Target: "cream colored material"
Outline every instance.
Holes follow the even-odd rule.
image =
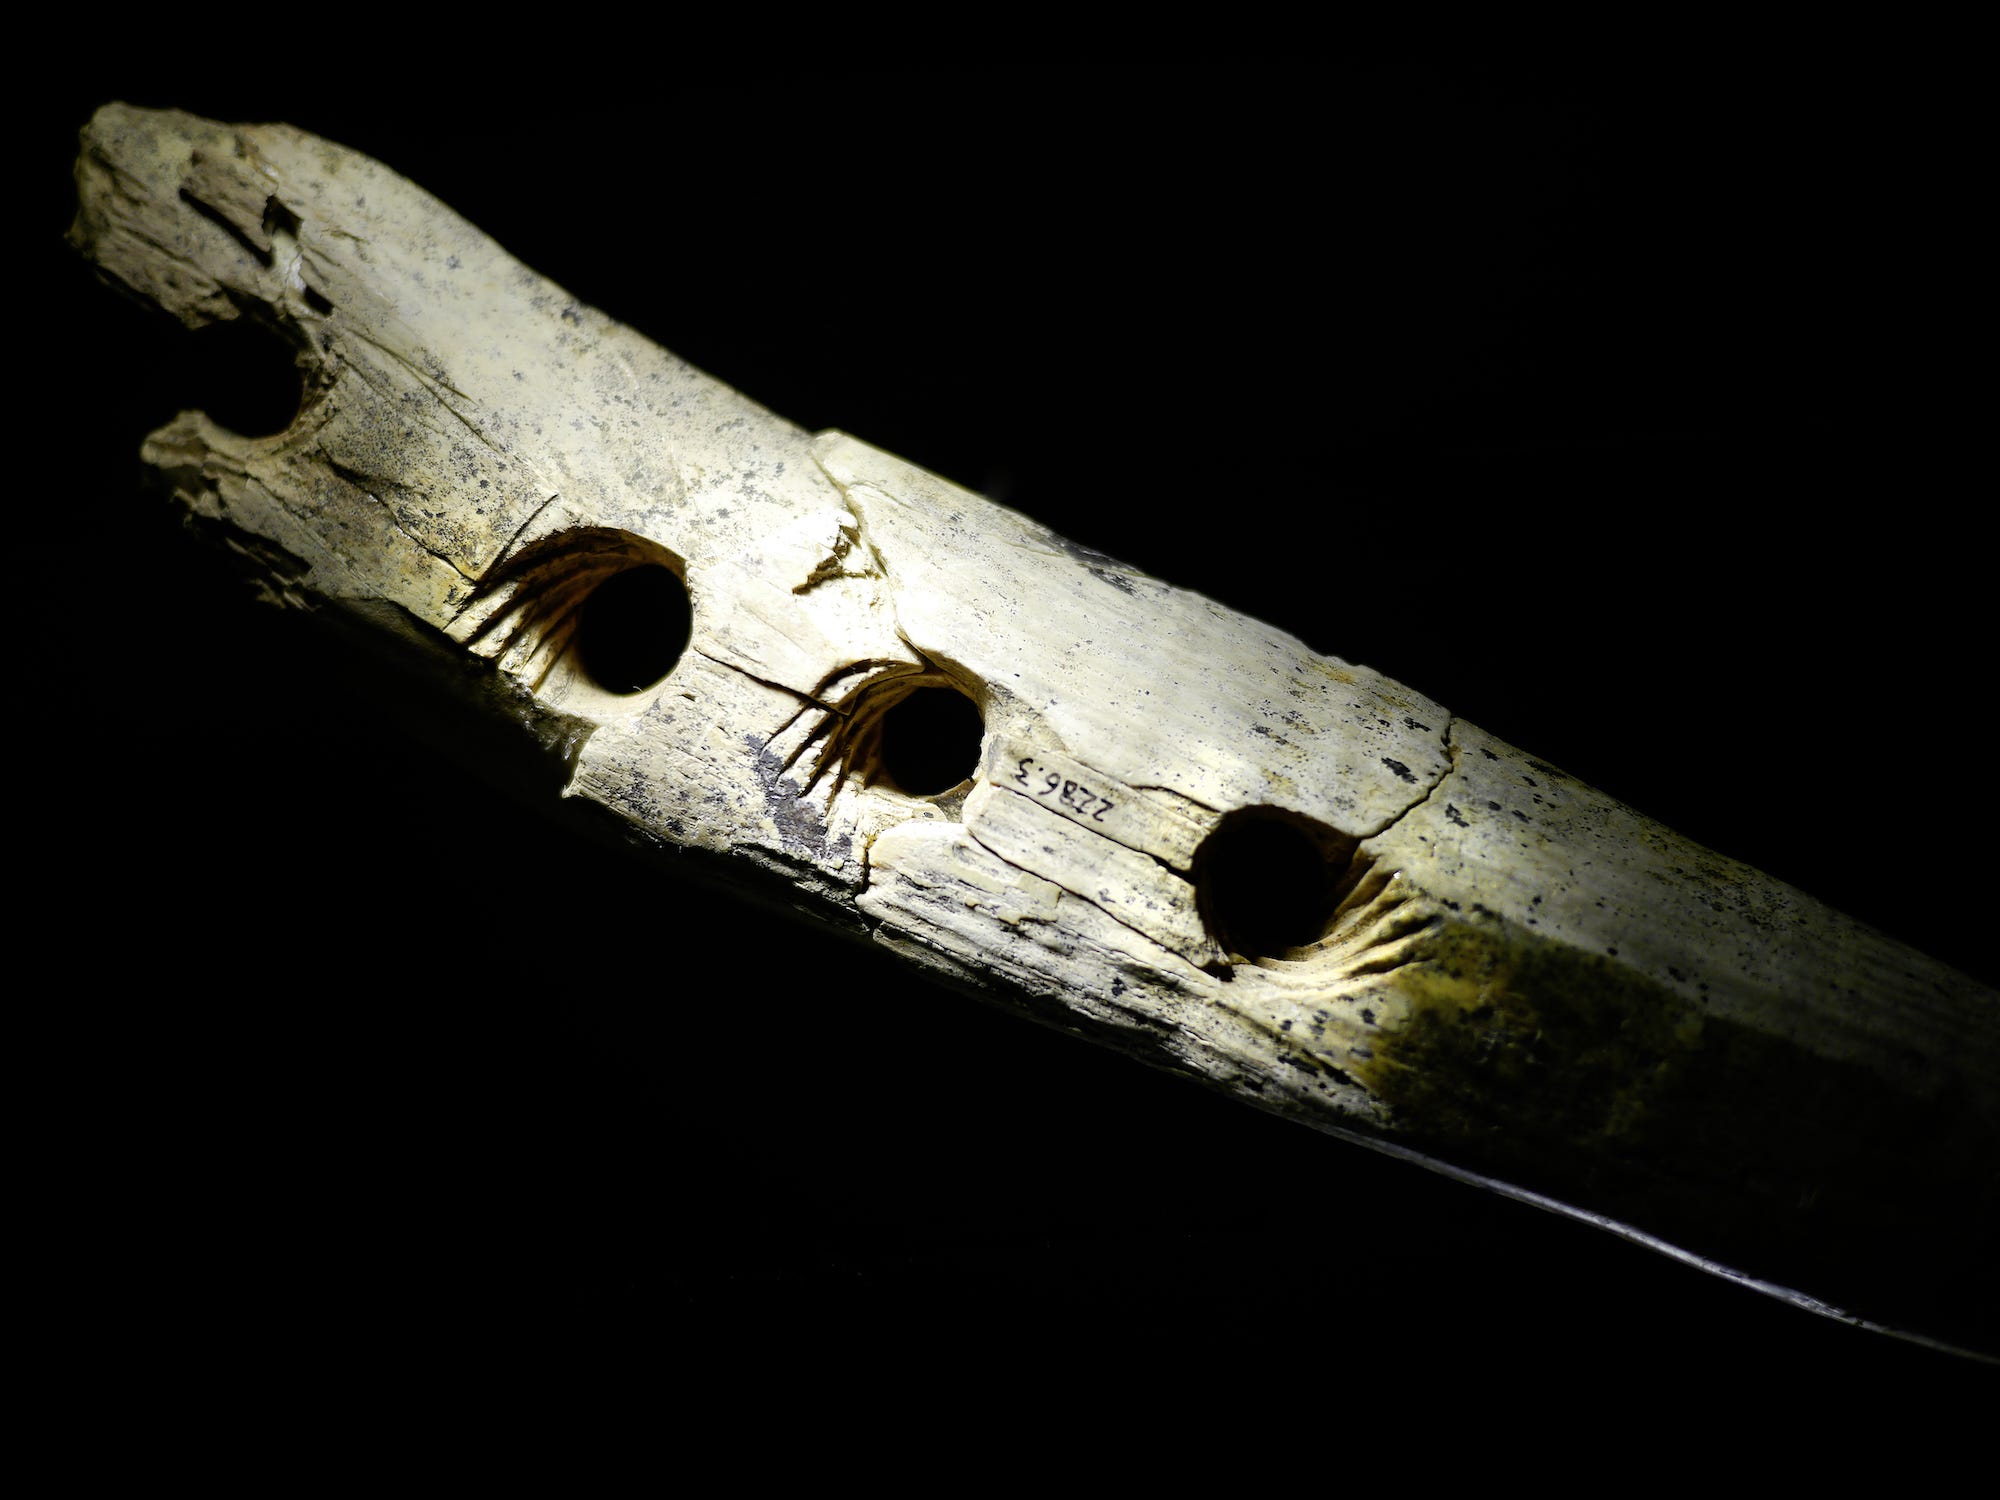
[[[1743,1091],[1803,1089],[1802,1120],[1833,1119],[1824,1078],[1870,1123],[1896,1121],[1912,1194],[1937,1202],[1970,1184],[1995,1131],[2000,1019],[1993,994],[1749,868],[1688,843],[1367,668],[1320,656],[1279,631],[1073,545],[1021,516],[845,435],[805,433],[546,282],[382,165],[283,126],[238,127],[113,105],[87,130],[75,242],[101,269],[194,325],[258,309],[299,345],[309,399],[290,431],[250,441],[187,412],[145,443],[182,502],[259,560],[273,602],[359,611],[494,663],[496,734],[526,727],[570,767],[566,794],[599,803],[650,841],[714,851],[910,958],[1271,1109],[1725,1259],[1746,1244],[1734,1226],[1844,1171],[1812,1153],[1813,1131],[1730,1111]],[[692,601],[692,643],[662,681],[633,694],[595,683],[573,649],[583,606],[605,579],[650,562],[681,576]],[[1247,828],[1325,862],[1326,900],[1314,930],[1244,953],[1223,918],[1229,838]],[[952,686],[978,703],[985,737],[957,789],[911,797],[881,770],[888,714],[912,690]],[[1703,1212],[1739,1159],[1767,1177],[1713,1226]],[[1861,1216],[1903,1190],[1870,1176],[1851,1192]]]

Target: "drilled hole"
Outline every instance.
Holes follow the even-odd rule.
[[[899,789],[913,796],[933,796],[950,790],[971,776],[977,767],[984,730],[978,708],[968,696],[951,687],[918,688],[885,712],[881,726],[880,753],[883,770]]]
[[[650,688],[668,675],[689,644],[692,622],[691,604],[683,581],[665,565],[647,564],[616,573],[594,589],[578,610],[574,649],[579,667],[594,683],[610,693],[631,694]]]
[[[292,427],[302,402],[303,382],[293,350],[276,334],[246,317],[197,329],[191,336],[181,332],[172,350],[173,365],[170,380],[175,403],[200,409],[217,425],[246,437],[268,437]]]
[[[1224,949],[1248,961],[1275,956],[1317,942],[1327,932],[1337,901],[1337,888],[1352,851],[1352,842],[1319,824],[1272,809],[1245,809],[1226,817],[1197,853],[1194,868],[1199,909],[1210,931]]]

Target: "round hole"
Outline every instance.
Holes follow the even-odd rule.
[[[668,675],[689,644],[692,622],[691,605],[684,583],[670,568],[660,564],[647,564],[616,573],[593,590],[578,611],[574,650],[582,671],[600,687],[611,693],[628,694],[648,689]]]
[[[1225,950],[1251,961],[1313,944],[1325,934],[1337,903],[1337,888],[1351,846],[1336,833],[1274,811],[1253,809],[1229,815],[1196,854],[1194,870],[1199,908],[1212,933]]]
[[[293,426],[302,404],[304,384],[293,349],[278,335],[247,317],[178,335],[172,377],[177,405],[201,409],[217,425],[245,437],[261,438],[281,434]]]
[[[951,687],[925,687],[916,690],[884,712],[881,729],[881,767],[900,790],[914,796],[933,796],[950,790],[971,776],[977,768],[984,729],[978,708],[968,696]]]

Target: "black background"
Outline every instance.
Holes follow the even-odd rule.
[[[1987,980],[1988,478],[1972,452],[1965,204],[1975,191],[1949,90],[1875,69],[1599,73],[1414,66],[1376,69],[746,71],[740,84],[481,76],[376,93],[221,69],[167,87],[143,74],[50,79],[18,129],[11,235],[34,290],[13,317],[53,376],[16,398],[19,613],[22,984],[34,1230],[52,1265],[43,1310],[132,1368],[410,1372],[471,1364],[623,1372],[634,1390],[699,1369],[718,1399],[834,1398],[867,1362],[884,1392],[1025,1369],[1042,1397],[1308,1379],[1330,1367],[1400,1384],[1658,1396],[1694,1369],[1722,1387],[1943,1391],[1982,1378],[1972,1367],[1807,1316],[1588,1230],[1313,1135],[931,987],[886,960],[584,846],[371,710],[361,679],[182,536],[135,458],[140,437],[183,405],[249,412],[290,399],[280,367],[226,368],[101,288],[63,245],[74,130],[107,98],[296,124],[389,161],[555,281],[809,429],[842,427],[1138,565],[1408,683],[1467,719]]]

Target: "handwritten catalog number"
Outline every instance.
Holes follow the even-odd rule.
[[[1075,813],[1078,817],[1100,822],[1115,805],[1112,800],[1092,791],[1089,787],[1055,773],[1037,769],[1037,762],[1031,758],[1020,758],[1014,780],[1038,798],[1058,802]]]

